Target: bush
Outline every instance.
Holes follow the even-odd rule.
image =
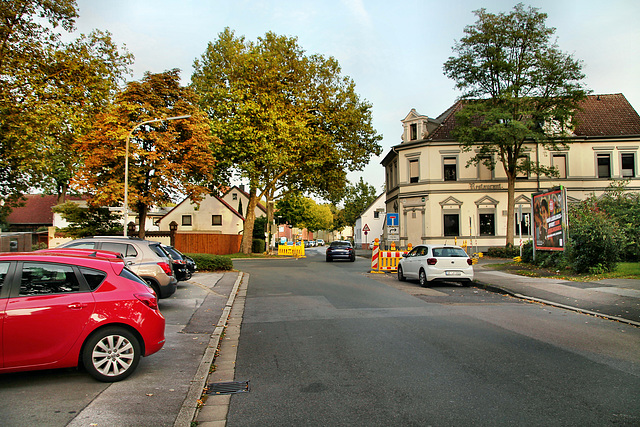
[[[570,208],[569,217],[570,230],[566,251],[567,260],[575,272],[596,274],[613,271],[620,257],[623,235],[617,222],[608,215],[598,209],[596,198],[592,197]]]
[[[185,254],[194,260],[197,266],[199,271],[208,271],[233,270],[233,263],[231,258],[223,256],[210,254]]]
[[[520,250],[518,246],[510,246],[508,247],[489,247],[486,255],[490,257],[503,258],[512,258],[520,255]]]
[[[264,240],[262,239],[256,239],[254,238],[252,242],[252,252],[255,253],[263,253],[265,252],[266,244]]]

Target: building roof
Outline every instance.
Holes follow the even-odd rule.
[[[595,136],[607,136],[640,135],[640,117],[622,93],[616,94],[590,95],[580,103],[574,120],[576,125],[573,135],[582,137]],[[452,140],[451,132],[456,125],[455,114],[463,108],[465,101],[459,100],[436,119],[440,124],[437,130],[430,134],[428,140]]]
[[[24,205],[14,208],[8,216],[6,222],[11,225],[27,225],[52,226],[54,215],[52,211],[52,207],[58,204],[58,195],[29,194],[24,196],[25,198]],[[85,200],[86,198],[70,196],[66,196],[66,201],[78,201]]]
[[[25,195],[24,205],[14,208],[8,216],[6,220],[8,224],[33,225],[53,225],[53,213],[51,208],[57,204],[58,198],[56,195],[43,195],[37,194],[35,195]]]
[[[575,119],[577,126],[574,132],[576,136],[606,136],[629,135],[640,135],[640,117],[635,110],[623,95],[623,94],[598,95],[591,95],[580,103],[580,110],[576,115]]]

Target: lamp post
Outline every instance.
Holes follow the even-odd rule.
[[[184,115],[182,116],[178,116],[159,119],[154,119],[141,122],[135,125],[131,130],[127,136],[126,142],[125,155],[125,166],[124,189],[124,219],[123,217],[124,225],[124,237],[127,237],[127,222],[129,210],[128,209],[128,180],[129,158],[129,152],[130,140],[134,132],[140,127],[147,124],[158,122],[183,119],[190,118],[192,115]],[[144,226],[141,223],[140,226]]]

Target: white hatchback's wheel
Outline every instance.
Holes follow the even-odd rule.
[[[428,283],[425,271],[422,268],[419,273],[419,283],[421,287],[427,287]]]
[[[398,280],[401,281],[405,281],[406,279],[404,275],[403,276],[403,271],[401,266],[398,266],[397,275]]]
[[[121,380],[130,375],[137,367],[140,357],[141,349],[137,338],[131,333],[125,329],[118,327],[109,327],[99,331],[90,337],[83,349],[83,362],[85,367],[90,374],[99,381],[108,382],[113,382]]]

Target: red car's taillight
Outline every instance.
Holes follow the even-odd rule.
[[[163,270],[167,275],[172,276],[173,274],[173,272],[171,268],[168,263],[162,262],[158,263],[158,264]]]
[[[153,310],[158,310],[158,304],[156,296],[150,293],[144,293],[140,294],[134,294],[136,298]]]
[[[430,265],[436,265],[437,261],[437,259],[435,258],[428,258],[427,260],[427,264]]]

